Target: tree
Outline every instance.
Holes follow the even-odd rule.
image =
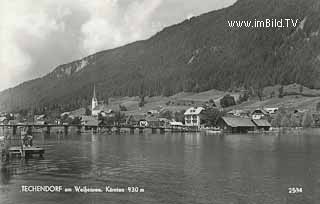
[[[143,107],[145,104],[145,97],[146,96],[142,95],[140,97],[139,107]]]
[[[145,85],[144,79],[141,83],[140,87],[139,96],[140,98],[139,107],[143,107],[145,104],[145,98],[146,94]]]
[[[271,125],[274,127],[281,127],[282,115],[282,113],[280,112],[278,112],[275,117],[271,122]]]
[[[91,110],[90,109],[86,107],[85,112],[86,117],[87,116],[91,115]]]
[[[121,111],[119,111],[115,113],[114,119],[115,125],[119,125],[124,122],[125,118],[125,114],[120,112]]]
[[[221,106],[224,108],[231,106],[236,105],[235,98],[232,96],[228,94],[224,96],[220,101]]]
[[[291,114],[290,121],[290,127],[300,127],[301,126],[299,118],[294,114]]]
[[[240,94],[239,98],[239,102],[240,104],[244,102],[248,101],[249,97],[249,92],[247,91],[243,92],[245,93]]]
[[[300,95],[301,94],[303,93],[303,85],[300,85],[299,88]]]
[[[225,113],[216,108],[208,108],[201,112],[201,123],[211,127],[217,126],[217,123],[220,118],[224,116]]]
[[[261,102],[263,99],[263,89],[262,85],[259,85],[259,86],[256,91],[258,97]]]
[[[270,94],[270,98],[276,97],[275,96],[275,91],[272,91]]]
[[[320,103],[319,101],[316,105],[316,111],[319,112],[320,112]]]
[[[71,122],[71,124],[76,125],[80,125],[81,123],[81,119],[79,117],[75,117]]]
[[[127,110],[126,106],[119,104],[119,107],[120,111],[127,111]]]
[[[285,87],[281,86],[278,91],[279,91],[279,95],[278,96],[279,98],[283,98],[284,94],[284,88]]]
[[[182,111],[175,112],[174,117],[175,121],[182,122],[184,122],[184,116],[185,110],[180,110]]]
[[[166,111],[160,112],[159,116],[161,117],[159,118],[165,118],[171,120],[172,118],[172,112],[168,110],[164,110]]]
[[[308,128],[312,126],[313,124],[313,118],[310,112],[309,111],[304,113],[302,121],[302,125],[304,128]]]
[[[291,126],[289,118],[287,116],[283,116],[285,117],[282,117],[281,122],[281,127],[290,127]]]

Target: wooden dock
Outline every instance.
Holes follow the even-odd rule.
[[[14,155],[20,155],[22,157],[28,157],[32,155],[37,154],[41,157],[42,157],[45,151],[43,148],[39,147],[27,147],[15,146],[11,146],[13,147],[9,147],[8,150],[7,150],[10,157]]]
[[[12,129],[12,134],[15,135],[17,134],[19,128],[25,128],[27,134],[32,134],[34,128],[35,129],[41,129],[45,130],[49,135],[50,133],[52,128],[63,128],[64,130],[64,134],[68,134],[70,126],[71,127],[76,128],[77,132],[81,133],[83,129],[84,130],[92,130],[96,132],[104,129],[110,132],[114,129],[116,129],[115,133],[120,133],[122,129],[126,129],[130,130],[130,134],[134,134],[135,130],[138,130],[139,133],[143,133],[145,129],[147,129],[151,130],[153,134],[155,134],[159,131],[160,134],[165,134],[165,132],[198,132],[198,130],[193,129],[195,128],[186,127],[180,128],[182,127],[169,127],[155,126],[157,127],[149,126],[125,125],[74,125],[70,124],[66,125],[50,124],[46,124],[42,125],[38,124],[16,124],[12,125],[6,124],[8,125],[0,125],[3,129],[6,128]]]
[[[19,134],[11,134],[13,135],[9,135],[5,136],[1,142],[0,150],[1,154],[1,160],[3,161],[7,161],[15,157],[24,158],[28,158],[32,156],[33,155],[38,155],[42,157],[45,151],[44,148],[38,145],[32,145],[32,138],[31,140],[31,144],[25,144],[24,141],[23,137]]]

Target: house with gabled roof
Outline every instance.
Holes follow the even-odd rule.
[[[269,114],[267,111],[261,108],[257,108],[259,109],[255,109],[251,114],[253,120],[257,120],[262,119],[268,116]]]
[[[184,112],[185,120],[185,126],[192,127],[200,128],[201,118],[201,112],[205,110],[203,107],[192,107],[188,109],[187,109],[185,113]]]

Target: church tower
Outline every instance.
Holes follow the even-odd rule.
[[[96,95],[95,85],[94,84],[93,94],[91,107],[92,109],[91,108],[92,114],[93,116],[94,114],[93,115],[94,111],[94,110],[98,105],[98,101]]]

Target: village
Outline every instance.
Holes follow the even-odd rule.
[[[179,109],[173,110],[161,105],[148,109],[128,110],[126,106],[119,104],[107,105],[102,101],[98,101],[95,85],[92,94],[91,104],[89,108],[80,108],[76,110],[62,113],[57,117],[53,118],[46,114],[34,115],[31,120],[24,118],[18,114],[14,113],[1,113],[0,118],[0,125],[76,125],[84,127],[82,131],[93,130],[97,131],[104,127],[129,127],[152,128],[165,128],[183,132],[193,131],[194,132],[202,131],[210,133],[240,133],[268,131],[277,130],[281,128],[292,128],[290,129],[320,127],[320,113],[316,111],[312,111],[304,109],[287,109],[283,107],[261,107],[249,109],[243,109],[235,108],[236,101],[234,96],[228,94],[217,100],[211,100],[204,102],[198,103],[194,101],[174,102],[172,101],[166,102],[166,105],[177,103],[184,103],[186,109]]]

